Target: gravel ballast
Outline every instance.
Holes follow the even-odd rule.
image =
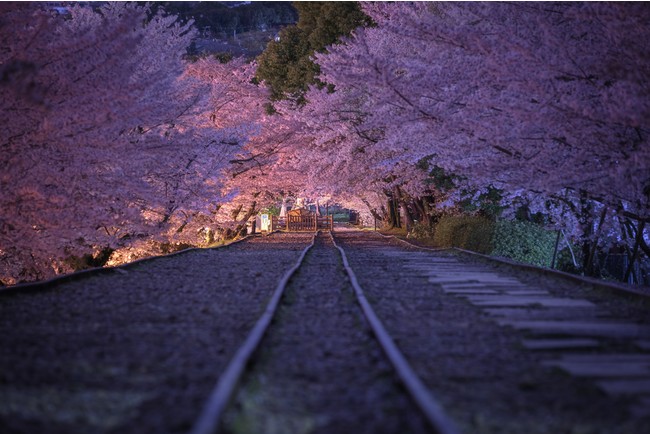
[[[302,266],[287,287],[278,313],[254,359],[234,402],[224,416],[224,432],[233,433],[419,433],[429,432],[421,414],[399,383],[392,369],[366,323],[341,263],[341,259],[328,234],[320,234]]]
[[[419,377],[464,434],[494,434],[596,433],[635,434],[647,432],[650,420],[650,316],[647,301],[558,277],[461,253],[425,251],[371,232],[335,231],[336,243],[343,248],[371,306]],[[39,290],[0,292],[0,432],[5,433],[189,433],[223,370],[264,309],[281,276],[295,264],[302,250],[311,242],[312,234],[273,234],[215,250],[200,250],[148,261],[97,275],[89,274]],[[231,433],[428,432],[422,417],[396,380],[395,375],[366,324],[328,234],[321,234],[288,286],[277,314],[228,410],[222,428]]]
[[[528,336],[522,331],[499,325],[494,317],[461,297],[449,295],[438,284],[430,283],[425,264],[433,260],[458,262],[457,276],[472,272],[495,273],[506,279],[518,279],[528,291],[547,290],[558,296],[579,300],[590,299],[611,319],[622,314],[626,321],[648,324],[647,309],[625,296],[605,295],[598,291],[585,292],[585,288],[560,278],[519,270],[515,267],[448,252],[426,252],[376,234],[355,232],[336,233],[336,242],[348,252],[351,265],[375,310],[417,373],[465,433],[644,433],[650,425],[648,416],[629,414],[634,405],[630,398],[608,396],[587,378],[576,378],[544,364],[545,359],[555,357],[553,352],[532,352],[521,345]],[[615,340],[606,343],[610,348],[585,350],[582,355],[624,348],[639,354],[626,343]],[[509,310],[509,315],[530,315],[546,311],[538,306]]]
[[[312,234],[275,234],[267,237],[256,237],[221,249],[197,250],[144,262],[97,275],[89,274],[39,290],[22,289],[18,292],[0,293],[0,425],[2,433],[182,433],[189,431],[223,368],[241,343],[260,314],[283,273],[294,264],[301,252],[311,241]]]

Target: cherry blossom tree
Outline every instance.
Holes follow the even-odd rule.
[[[374,3],[363,6],[377,27],[357,29],[354,36],[344,44],[328,47],[328,53],[315,56],[322,72],[320,79],[336,87],[335,96],[314,89],[309,96],[313,122],[321,122],[317,142],[327,143],[335,135],[348,160],[363,150],[368,169],[384,168],[395,176],[386,178],[398,184],[405,173],[414,174],[417,161],[429,157],[434,165],[462,176],[479,191],[490,185],[504,190],[507,201],[527,200],[529,207],[548,210],[549,201],[555,201],[557,223],[569,225],[584,236],[597,236],[600,223],[615,227],[622,215],[640,222],[634,230],[640,234],[650,215],[650,148],[647,143],[649,110],[647,75],[650,70],[648,37],[650,14],[642,5],[603,3]],[[415,196],[425,194],[426,184],[411,183]]]
[[[313,194],[305,169],[306,162],[298,151],[308,145],[304,133],[305,125],[293,115],[295,108],[293,103],[284,101],[276,103],[276,111],[272,114],[266,113],[260,119],[260,129],[242,148],[235,158],[230,161],[231,165],[224,173],[225,195],[233,199],[223,207],[217,219],[221,224],[236,232],[242,230],[247,218],[269,206],[279,206],[286,197],[309,196]]]
[[[381,130],[383,147],[403,152],[404,159],[410,162],[434,153],[438,164],[455,171],[468,173],[479,186],[494,181],[511,188],[555,194],[564,188],[582,189],[613,204],[625,201],[639,210],[647,207],[647,195],[642,192],[649,180],[644,175],[648,160],[644,125],[648,112],[647,84],[638,71],[648,71],[648,47],[643,44],[625,44],[626,40],[647,33],[647,11],[641,7],[631,11],[622,5],[600,5],[443,4],[434,6],[423,4],[368,4],[364,10],[379,24],[376,28],[359,29],[351,43],[332,47],[329,55],[318,56],[323,79],[342,88],[362,89],[365,96],[365,127]]]
[[[208,86],[207,92],[203,91],[204,106],[199,107],[196,113],[189,117],[193,128],[200,127],[201,134],[217,134],[218,137],[207,140],[203,137],[199,139],[199,143],[203,143],[202,155],[198,155],[198,159],[205,160],[197,167],[205,167],[205,162],[210,160],[216,149],[215,145],[228,148],[217,153],[219,160],[210,166],[211,170],[208,179],[219,188],[217,193],[211,192],[193,191],[191,196],[210,205],[207,209],[194,201],[185,207],[185,213],[191,210],[195,213],[211,215],[215,224],[223,224],[227,222],[218,218],[218,209],[222,207],[228,197],[234,197],[227,180],[239,161],[249,142],[263,133],[266,119],[265,104],[268,100],[268,90],[264,87],[253,83],[255,65],[246,63],[242,58],[224,64],[213,58],[207,58],[188,65],[187,76],[197,79],[199,87]],[[196,175],[191,175],[193,186],[197,179]],[[173,173],[179,173],[178,168],[174,168]],[[191,140],[196,143],[196,137]]]
[[[623,238],[633,258],[640,249],[649,254],[645,224],[650,220],[650,162],[649,129],[650,11],[644,5],[621,3],[367,3],[362,8],[376,25],[357,29],[352,37],[313,56],[326,87],[309,89],[304,107],[278,101],[273,115],[264,110],[270,92],[252,80],[257,66],[240,60],[224,64],[210,58],[188,63],[183,57],[193,35],[191,24],[180,25],[175,18],[130,4],[110,3],[99,8],[73,7],[69,18],[53,17],[37,4],[0,4],[0,110],[7,121],[0,125],[0,207],[0,272],[5,283],[42,277],[64,269],[63,257],[100,249],[142,244],[155,240],[189,243],[206,226],[240,231],[248,217],[289,195],[333,198],[352,207],[366,207],[366,219],[394,214],[398,202],[405,217],[432,215],[431,204],[449,205],[468,192],[476,197],[496,187],[503,192],[504,202],[550,213],[556,225],[587,239]],[[431,168],[457,175],[454,191],[434,184]],[[588,248],[585,257],[593,256],[596,248]]]
[[[109,3],[95,11],[87,7],[73,7],[69,18],[54,17],[39,8],[39,4],[3,5],[0,14],[2,46],[1,59],[0,108],[6,121],[0,128],[0,183],[2,188],[0,226],[0,265],[4,283],[45,277],[57,271],[66,271],[64,257],[155,237],[173,241],[198,215],[214,212],[223,187],[220,174],[256,127],[248,120],[242,120],[232,89],[252,74],[241,62],[223,66],[214,61],[202,61],[189,65],[182,59],[193,35],[190,24],[182,25],[161,13],[148,18],[146,9],[132,4]]]

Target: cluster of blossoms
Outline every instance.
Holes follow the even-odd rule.
[[[257,134],[267,94],[264,88],[251,84],[252,67],[242,62],[223,64],[212,58],[191,63],[183,59],[194,35],[191,23],[179,24],[174,17],[151,13],[143,7],[125,3],[109,3],[97,8],[73,6],[67,16],[54,16],[38,3],[0,5],[0,111],[4,120],[0,128],[0,210],[0,276],[4,283],[42,278],[71,268],[64,258],[79,256],[101,249],[149,243],[153,240],[176,242],[196,237],[196,231],[206,222],[211,222],[224,188],[222,173],[252,135]]]
[[[383,191],[394,197],[416,197],[434,194],[426,176],[416,176],[422,160],[462,177],[465,188],[481,193],[489,186],[502,190],[506,203],[525,203],[530,209],[552,215],[554,223],[583,237],[606,232],[619,239],[622,222],[639,234],[650,217],[650,88],[646,79],[650,71],[650,11],[642,5],[609,3],[370,3],[363,8],[377,26],[358,29],[351,38],[317,56],[322,79],[337,90],[314,89],[306,96],[310,103],[302,113],[314,132],[315,148],[335,148],[337,180],[333,189],[356,187],[357,195]],[[455,196],[438,197],[438,204],[452,203]],[[379,210],[380,201],[371,205]]]

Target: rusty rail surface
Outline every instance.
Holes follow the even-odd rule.
[[[190,434],[211,434],[216,432],[223,413],[231,399],[241,379],[249,360],[259,345],[271,322],[290,279],[301,266],[308,251],[314,246],[316,234],[315,233],[310,244],[304,249],[295,265],[284,274],[277,286],[265,310],[262,314],[242,345],[228,364],[224,372],[220,377],[210,397],[192,430]]]
[[[339,250],[344,266],[363,312],[374,334],[408,392],[421,410],[430,426],[439,434],[455,434],[459,433],[454,423],[446,414],[442,407],[418,377],[389,334],[367,300],[354,272],[349,264],[345,251],[335,243],[334,235],[330,232],[334,246]]]

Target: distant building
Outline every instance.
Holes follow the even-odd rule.
[[[44,10],[51,11],[59,15],[68,15],[70,6],[99,6],[101,4],[106,2],[95,2],[91,5],[91,2],[86,1],[80,2],[65,1],[63,2],[44,2],[42,3]]]
[[[218,3],[222,4],[230,8],[235,8],[243,5],[247,5],[251,3],[251,1],[223,1]]]
[[[66,2],[45,2],[43,5],[44,9],[48,11],[52,11],[58,14],[58,15],[62,15],[69,14],[69,10],[64,3]]]

